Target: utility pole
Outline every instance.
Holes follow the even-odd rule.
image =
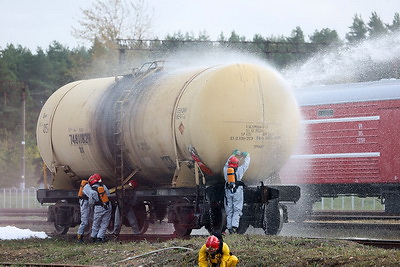
[[[21,85],[21,92],[22,112],[22,132],[21,151],[21,178],[20,189],[25,189],[25,177],[26,173],[25,154],[25,146],[26,118],[26,90],[25,85],[23,82]]]

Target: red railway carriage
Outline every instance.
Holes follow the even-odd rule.
[[[387,212],[400,213],[400,80],[383,80],[374,82],[309,87],[297,90],[297,98],[302,111],[304,132],[297,149],[280,174],[283,183],[295,183],[302,186],[303,201],[310,208],[313,203],[323,197],[334,197],[338,195],[352,195],[382,197]]]

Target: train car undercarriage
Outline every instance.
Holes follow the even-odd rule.
[[[339,196],[354,196],[362,198],[369,197],[374,197],[380,199],[381,204],[385,204],[385,213],[390,214],[400,214],[400,188],[398,183],[361,183],[359,184],[303,184],[299,185],[302,193],[301,197],[297,203],[295,209],[290,209],[290,219],[299,222],[304,221],[313,211],[313,205],[324,197],[329,198],[336,198]]]
[[[111,198],[114,211],[118,204],[122,224],[128,227],[132,225],[132,218],[136,218],[137,228],[136,234],[145,234],[150,223],[166,220],[174,226],[174,234],[179,237],[190,235],[193,229],[199,229],[203,227],[209,232],[224,231],[226,227],[226,217],[224,207],[224,188],[222,184],[212,186],[198,186],[194,188],[162,188],[154,189],[146,188],[118,190]],[[241,218],[238,233],[243,234],[250,225],[256,228],[262,228],[267,235],[274,235],[279,233],[284,222],[287,222],[287,209],[285,204],[293,204],[300,199],[300,190],[299,186],[285,185],[261,186],[245,187],[243,214]],[[38,189],[37,198],[40,203],[56,203],[49,207],[47,220],[54,223],[56,234],[66,234],[70,228],[79,225],[80,221],[79,203],[76,190],[58,190]],[[109,226],[109,230],[113,232],[115,211]]]

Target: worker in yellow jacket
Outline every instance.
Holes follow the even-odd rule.
[[[198,257],[198,261],[199,267],[219,266],[220,267],[232,267],[236,266],[239,261],[237,257],[231,254],[229,247],[222,239],[222,235],[218,237],[214,235],[210,235],[207,239],[206,243],[200,249]]]

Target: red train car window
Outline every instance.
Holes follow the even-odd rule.
[[[333,116],[334,112],[333,109],[321,109],[323,110],[318,110],[317,116],[320,117],[328,117]]]

